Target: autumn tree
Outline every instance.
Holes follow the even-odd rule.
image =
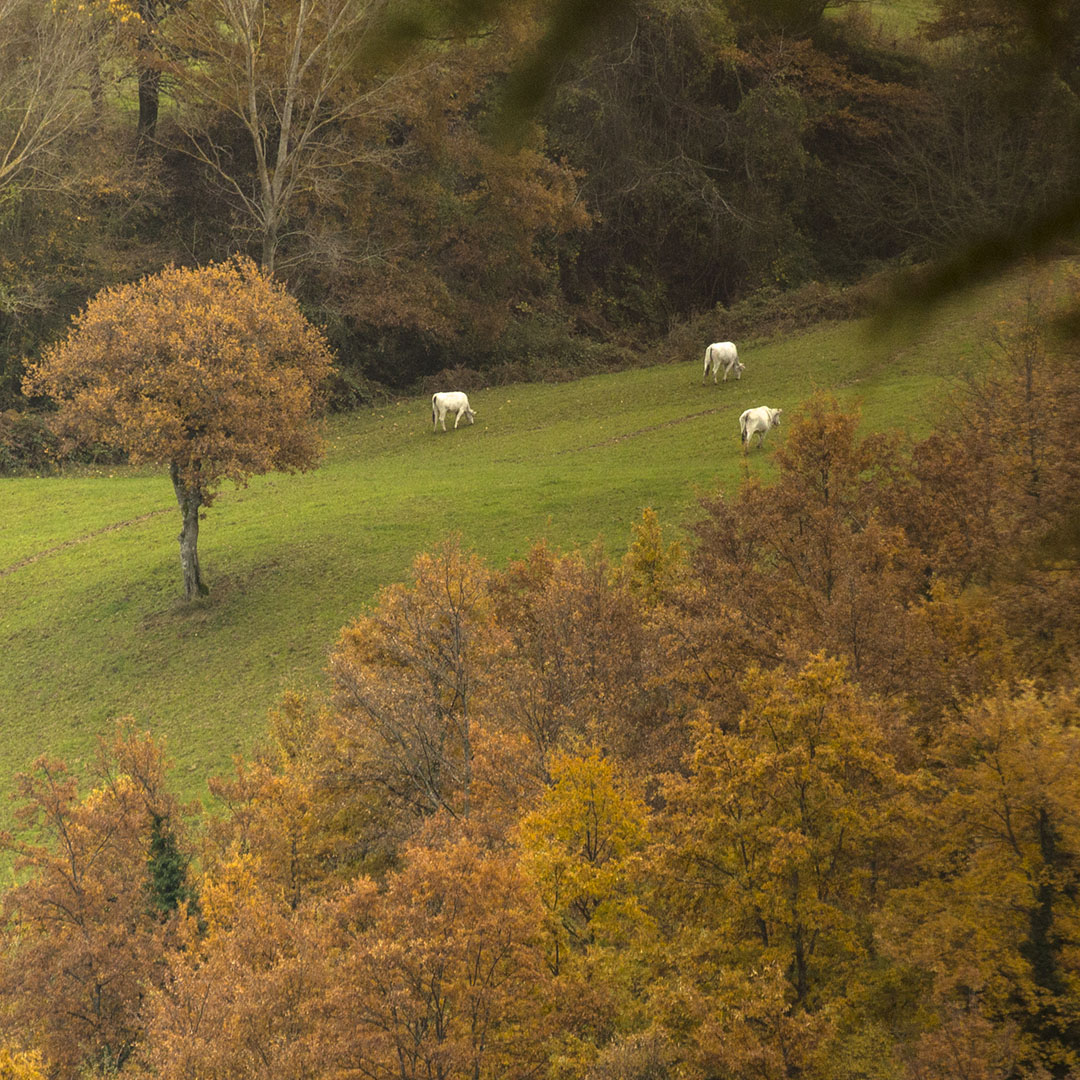
[[[499,625],[509,639],[508,660],[494,674],[503,684],[498,693],[500,721],[525,734],[533,747],[541,776],[554,754],[574,748],[583,739],[636,761],[643,773],[658,768],[657,754],[667,754],[672,749],[664,746],[669,718],[651,685],[652,643],[634,597],[637,586],[634,566],[612,567],[600,543],[585,550],[560,553],[541,543],[498,575],[493,587]],[[664,560],[675,555],[661,552],[642,556],[641,574],[664,574]],[[657,565],[645,567],[646,559],[656,559]]]
[[[344,628],[331,660],[335,703],[342,721],[341,747],[359,774],[380,788],[386,801],[404,814],[419,819],[440,811],[454,818],[469,818],[471,808],[478,702],[489,681],[491,667],[501,643],[494,626],[487,569],[476,555],[462,549],[457,539],[451,539],[436,553],[420,555],[414,560],[412,585],[392,585],[381,591],[375,611]]]
[[[356,783],[359,763],[350,756],[351,739],[341,717],[325,706],[288,692],[270,715],[267,742],[250,760],[237,760],[232,776],[212,778],[208,784],[221,810],[207,821],[200,862],[211,877],[243,855],[247,874],[273,902],[295,912],[313,897],[325,895],[358,871],[379,875],[396,857],[398,840],[393,811],[375,785]]]
[[[158,118],[163,60],[160,45],[160,25],[173,7],[182,6],[184,0],[126,0],[59,0],[53,7],[67,19],[84,23],[87,28],[87,59],[88,89],[95,125],[104,126],[109,119],[107,98],[110,80],[116,85],[129,77],[134,66],[139,105],[135,133],[136,158],[144,158],[154,137]]]
[[[631,523],[629,544],[616,574],[616,580],[625,583],[630,592],[647,613],[659,605],[686,571],[686,553],[680,540],[666,541],[663,527],[657,514],[651,507],[646,507],[637,521]]]
[[[334,988],[328,999],[326,1058],[336,1066],[331,1076],[366,1076],[374,1080],[407,1080],[415,1076],[444,1080],[521,1080],[546,1074],[556,1009],[539,942],[541,914],[534,894],[514,859],[503,853],[485,851],[466,837],[410,848],[401,871],[392,875],[383,894],[360,890],[345,925],[351,939],[341,953]]]
[[[665,790],[668,807],[657,823],[663,906],[658,918],[672,936],[668,958],[683,957],[657,991],[656,1008],[678,1026],[680,1011],[696,1018],[699,1051],[706,1062],[714,1055],[741,1060],[736,1076],[756,1058],[788,1060],[785,1068],[806,1067],[805,1055],[834,1035],[835,1008],[860,977],[865,958],[875,950],[873,914],[889,884],[901,881],[909,861],[904,845],[912,813],[908,783],[891,758],[876,714],[847,680],[843,665],[818,654],[793,675],[755,670],[746,677],[746,692],[753,705],[744,711],[735,732],[702,722],[685,778],[673,778]]]
[[[645,850],[650,838],[648,808],[615,761],[593,750],[581,755],[558,755],[551,764],[552,782],[515,830],[522,866],[532,883],[546,914],[545,940],[547,964],[565,999],[577,1001],[578,1054],[584,1059],[593,1058],[612,1030],[639,1031],[649,1023],[645,1004],[655,955],[656,927],[646,905]]]
[[[952,592],[970,609],[982,608],[984,621],[996,622],[1019,666],[1032,677],[1056,679],[1067,668],[1080,636],[1076,615],[1076,584],[1067,569],[1077,557],[1075,510],[1080,489],[1075,434],[1080,408],[1073,349],[1054,330],[1054,319],[1071,287],[1067,277],[1058,293],[1028,291],[987,332],[978,368],[949,397],[953,422],[912,446],[909,481],[893,492],[883,492],[882,516],[900,525],[923,554],[938,597]],[[981,695],[993,689],[990,681],[974,689]]]
[[[546,790],[537,807],[523,818],[518,828],[523,864],[535,881],[544,906],[553,918],[549,961],[555,974],[569,961],[569,951],[584,952],[588,946],[601,942],[617,947],[648,923],[633,889],[634,865],[648,839],[648,811],[641,800],[619,776],[614,764],[594,750],[585,757],[558,756],[552,763],[552,785]]]
[[[849,660],[852,677],[892,694],[911,690],[903,653],[910,629],[908,609],[926,584],[922,554],[884,509],[890,498],[902,501],[912,486],[896,436],[875,434],[859,438],[857,414],[843,410],[835,399],[817,393],[793,415],[784,444],[774,452],[779,471],[774,483],[748,479],[733,497],[721,492],[701,500],[706,515],[692,526],[698,542],[691,558],[692,573],[673,595],[665,632],[687,660],[684,675],[690,693],[723,700],[736,711],[743,706],[739,694],[742,673],[749,661],[770,667],[794,655],[823,648]]]
[[[0,965],[0,992],[7,1016],[21,1031],[37,1033],[38,1045],[51,1067],[67,1075],[78,1075],[80,1069],[118,1069],[129,1060],[145,1036],[145,993],[158,980],[162,956],[182,895],[187,896],[185,872],[165,890],[155,867],[155,836],[170,835],[183,862],[184,811],[166,787],[166,765],[162,749],[149,738],[121,726],[113,740],[100,746],[96,788],[80,797],[75,778],[60,761],[44,757],[18,781],[20,830],[3,836],[4,847],[15,853],[20,880],[3,895],[3,959]]]
[[[181,947],[164,956],[161,971],[149,993],[145,1009],[148,1037],[139,1052],[139,1064],[164,1080],[184,1080],[196,1075],[241,1075],[265,1080],[282,1076],[310,1080],[327,1076],[326,1063],[319,1055],[317,1018],[324,1008],[331,950],[339,943],[320,908],[308,906],[298,915],[256,867],[254,859],[241,853],[200,876],[202,919],[182,919],[176,931]]]
[[[136,8],[135,62],[137,75],[139,107],[136,132],[137,153],[145,155],[149,145],[156,136],[160,105],[162,73],[165,64],[161,46],[161,25],[172,9],[183,5],[184,0],[138,0]]]
[[[238,201],[259,241],[263,270],[273,272],[284,233],[299,201],[355,159],[375,152],[360,139],[346,137],[344,126],[367,115],[378,102],[370,87],[361,86],[354,77],[355,52],[373,13],[381,6],[347,0],[302,0],[265,3],[260,0],[192,0],[170,31],[174,49],[191,58],[172,66],[178,94],[187,106],[179,118],[189,149],[223,185],[229,197]],[[243,147],[222,139],[218,131],[233,122],[247,143]],[[212,118],[219,111],[227,124],[218,126]],[[250,183],[246,165],[254,162]]]
[[[973,1061],[1001,1060],[999,1074],[1068,1076],[1080,1060],[1080,974],[1074,949],[1080,927],[1080,835],[1078,701],[1075,689],[1040,693],[1029,685],[1015,693],[1005,689],[969,704],[961,715],[947,718],[929,757],[935,777],[926,825],[935,841],[922,849],[921,883],[892,897],[884,944],[889,954],[916,965],[928,976],[936,1018],[914,1052],[914,1064],[953,1041]]]
[[[488,352],[539,304],[546,317],[559,308],[557,285],[559,238],[583,227],[588,217],[576,189],[576,173],[549,148],[538,125],[525,125],[519,145],[496,144],[484,134],[506,72],[539,31],[530,3],[491,4],[477,25],[460,10],[441,14],[433,4],[410,15],[384,0],[192,0],[167,30],[175,61],[169,71],[179,104],[175,117],[180,147],[200,166],[193,172],[223,207],[223,226],[261,258],[262,267],[284,273],[354,341],[367,349],[373,376],[401,387],[446,349],[474,358]],[[387,26],[431,16],[440,24],[431,37],[398,49]]]
[[[305,319],[293,297],[249,260],[241,258],[199,269],[170,268],[134,283],[104,290],[75,318],[66,339],[52,346],[29,371],[24,384],[28,393],[48,395],[59,404],[59,427],[74,439],[101,442],[124,450],[133,463],[154,462],[168,465],[183,522],[179,545],[187,599],[208,593],[200,572],[197,549],[200,510],[212,503],[216,488],[225,478],[243,486],[252,476],[272,470],[294,471],[312,468],[320,455],[320,440],[310,420],[320,401],[320,386],[331,370],[332,358],[323,336]]]

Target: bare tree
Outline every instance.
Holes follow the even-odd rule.
[[[378,153],[350,127],[378,113],[387,79],[362,84],[356,74],[358,50],[373,26],[380,0],[203,0],[192,4],[178,23],[175,42],[198,61],[176,67],[177,93],[184,105],[180,119],[189,150],[208,167],[240,205],[261,242],[263,269],[273,271],[297,199],[335,181],[343,167]],[[221,113],[248,136],[249,147],[233,145],[228,136],[215,135],[206,113]]]
[[[86,21],[79,13],[61,11],[56,5],[25,0],[0,0],[0,194],[13,185],[49,186],[62,184],[62,167],[56,164],[69,138],[92,121],[91,76],[94,60]]]

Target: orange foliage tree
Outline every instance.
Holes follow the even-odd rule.
[[[180,546],[185,592],[188,599],[208,593],[199,569],[197,547],[200,509],[212,503],[217,485],[225,478],[243,486],[251,476],[273,470],[302,471],[316,464],[322,443],[310,420],[320,403],[320,387],[332,369],[332,356],[323,336],[306,319],[284,287],[260,271],[250,259],[240,258],[198,269],[169,268],[135,283],[104,290],[76,317],[66,339],[52,346],[29,370],[24,385],[28,393],[48,395],[58,401],[60,429],[76,440],[104,443],[124,450],[132,462],[167,463],[183,519]]]
[[[208,784],[222,811],[208,822],[200,859],[205,873],[213,878],[242,856],[245,860],[246,872],[273,901],[295,911],[314,898],[327,894],[356,873],[380,874],[395,857],[402,830],[380,786],[366,782],[368,760],[357,755],[352,735],[328,708],[315,708],[296,694],[286,694],[278,708],[271,711],[269,744],[250,762],[238,760],[231,778],[212,778]]]
[[[703,616],[713,621],[710,638],[724,641],[724,648],[736,657],[771,664],[782,658],[791,643],[804,643],[810,650],[823,647],[848,659],[854,675],[889,690],[907,685],[900,661],[906,606],[925,584],[919,552],[880,510],[884,494],[907,485],[906,468],[893,438],[879,435],[857,438],[858,415],[845,412],[834,398],[817,393],[795,414],[783,447],[774,454],[780,471],[777,481],[766,487],[755,481],[746,482],[734,500],[720,496],[702,501],[708,516],[694,527],[700,542],[694,556],[695,578],[704,594],[686,596],[692,611],[704,601]]]
[[[168,952],[146,1009],[148,1038],[139,1055],[144,1073],[166,1080],[187,1080],[195,1076],[291,1077],[295,1080],[315,1080],[329,1075],[317,1045],[318,1017],[323,1011],[333,940],[319,909],[308,907],[299,918],[248,855],[241,855],[218,865],[200,879],[202,926],[190,917],[179,925],[182,948]]]
[[[368,1077],[377,1080],[429,1077],[447,1080],[519,1080],[547,1075],[550,1043],[557,1029],[552,988],[539,941],[542,916],[534,894],[512,857],[483,850],[468,838],[441,845],[411,848],[402,871],[391,876],[385,892],[359,891],[347,928],[351,933],[328,997],[326,1060],[337,1064],[323,1075]]]
[[[450,541],[434,555],[419,555],[413,563],[413,586],[395,585],[382,590],[376,613],[356,620],[343,630],[330,664],[344,739],[352,744],[346,753],[381,791],[386,802],[419,819],[439,811],[464,819],[470,815],[478,708],[489,681],[489,673],[501,641],[493,623],[487,571],[481,560]]]
[[[508,659],[494,675],[503,683],[496,695],[500,722],[523,734],[533,749],[538,770],[545,775],[552,756],[584,739],[638,760],[647,769],[654,769],[663,750],[668,718],[648,683],[653,647],[637,609],[635,569],[628,561],[626,567],[613,568],[599,543],[587,552],[558,553],[540,542],[492,582],[499,625],[509,636]]]
[[[147,736],[120,729],[111,744],[102,744],[96,789],[80,799],[75,779],[60,762],[43,757],[17,782],[23,802],[18,818],[34,839],[1,838],[5,848],[15,853],[20,882],[4,893],[0,934],[0,996],[6,1021],[21,1033],[32,1033],[53,1075],[79,1076],[82,1069],[117,1070],[129,1060],[145,1036],[145,996],[161,975],[161,959],[186,888],[161,888],[165,880],[154,857],[164,835],[176,842],[184,812],[165,787],[166,765],[161,747]],[[176,861],[181,878],[187,877],[183,858]]]

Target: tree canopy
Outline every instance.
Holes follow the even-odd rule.
[[[312,419],[320,407],[322,386],[332,370],[332,357],[323,336],[308,322],[284,286],[259,270],[251,260],[240,258],[198,269],[170,268],[131,284],[105,289],[76,317],[66,338],[48,349],[26,375],[26,392],[48,396],[58,404],[57,425],[68,438],[120,448],[133,463],[148,462],[168,465],[184,521],[181,549],[187,597],[206,591],[199,572],[196,547],[199,509],[212,503],[216,487],[225,479],[243,485],[252,477],[272,470],[293,471],[313,467],[321,453],[321,440]]]

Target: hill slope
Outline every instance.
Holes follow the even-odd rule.
[[[741,455],[736,418],[748,406],[766,404],[791,410],[815,388],[834,390],[843,402],[861,406],[866,426],[927,430],[932,400],[956,374],[979,358],[984,330],[1003,304],[1001,287],[961,300],[905,341],[871,342],[862,323],[826,325],[783,341],[739,349],[747,368],[741,382],[701,386],[700,354],[681,363],[589,378],[571,384],[506,386],[472,394],[476,425],[433,435],[427,400],[414,400],[330,421],[327,460],[312,474],[262,477],[243,490],[225,489],[203,523],[199,554],[212,596],[192,606],[182,602],[177,542],[179,519],[166,472],[125,470],[0,481],[4,509],[0,540],[0,790],[42,751],[81,763],[118,716],[128,715],[166,739],[186,796],[204,793],[206,777],[227,769],[231,754],[249,752],[281,691],[317,686],[339,628],[370,602],[380,585],[406,576],[412,557],[453,531],[497,565],[542,538],[564,549],[602,537],[614,555],[624,549],[630,525],[650,505],[668,526],[689,518],[697,489],[734,488],[742,475],[769,469],[769,450]]]

